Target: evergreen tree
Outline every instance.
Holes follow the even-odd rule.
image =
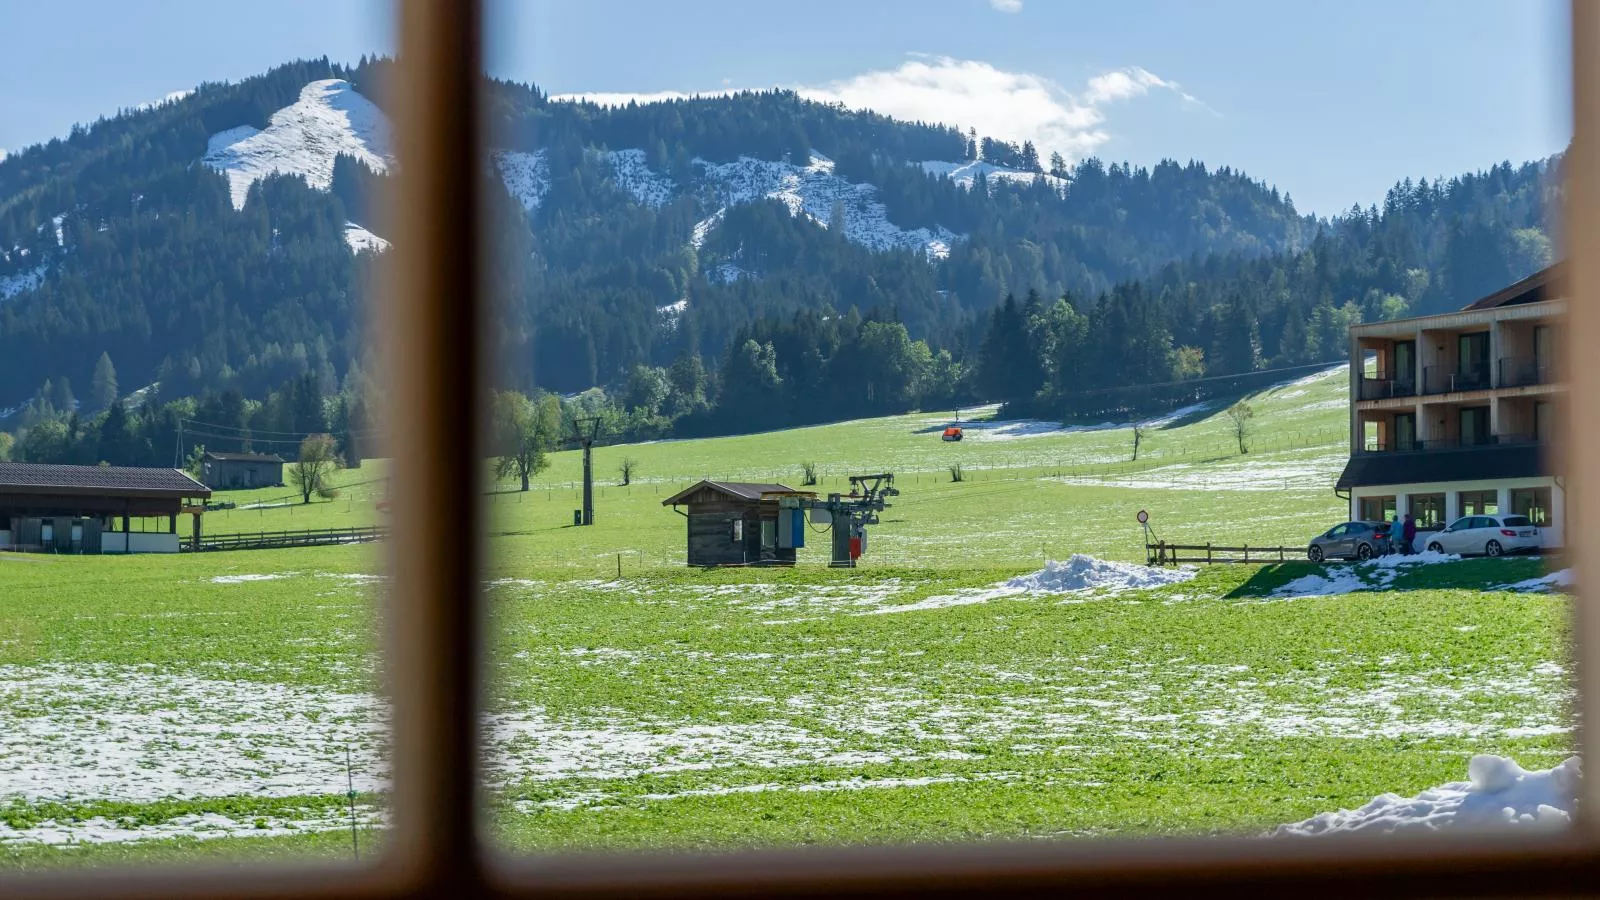
[[[94,368],[91,384],[91,401],[94,410],[103,410],[112,406],[120,396],[116,370],[107,352],[102,352]]]

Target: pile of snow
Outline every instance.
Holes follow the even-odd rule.
[[[1563,590],[1572,587],[1574,583],[1573,569],[1567,568],[1541,577],[1529,579],[1515,583],[1501,586],[1498,590],[1539,593]]]
[[[364,227],[354,222],[346,222],[344,232],[344,238],[353,253],[372,252],[383,252],[391,246],[389,241],[373,233]]]
[[[929,160],[919,164],[924,171],[935,176],[947,178],[965,189],[970,190],[974,184],[976,175],[981,172],[991,185],[999,180],[1027,184],[1042,180],[1059,190],[1066,186],[1066,180],[1055,176],[1008,168],[981,161],[968,161],[956,162]]]
[[[1530,773],[1511,759],[1490,755],[1476,755],[1468,764],[1469,781],[1447,783],[1407,799],[1391,792],[1379,796],[1359,809],[1320,814],[1305,821],[1278,827],[1276,835],[1308,836],[1369,831],[1380,833],[1414,830],[1434,831],[1515,826],[1548,828],[1569,826],[1577,809],[1581,780],[1581,760],[1575,756],[1550,769]]]
[[[676,192],[676,186],[672,180],[651,170],[646,162],[645,153],[637,148],[610,152],[605,155],[618,185],[628,192],[642,206],[659,207],[669,202]]]
[[[294,104],[274,112],[265,131],[244,124],[212,135],[203,162],[228,176],[233,207],[243,209],[252,183],[275,174],[301,175],[311,187],[326,191],[331,185],[336,156],[351,156],[376,172],[386,172],[393,160],[389,123],[381,111],[343,79],[324,79],[307,84]]]
[[[542,150],[533,153],[518,151],[496,151],[493,156],[494,163],[509,193],[530,213],[537,210],[550,189],[550,177],[547,152]]]
[[[1031,574],[1014,578],[1005,583],[1005,587],[1040,593],[1067,593],[1100,589],[1123,590],[1139,590],[1157,588],[1188,581],[1195,577],[1197,570],[1193,567],[1163,568],[1103,560],[1083,554],[1075,554],[1065,562],[1048,562],[1045,568]]]
[[[804,216],[824,227],[829,227],[836,202],[842,206],[846,238],[873,251],[917,249],[931,258],[943,258],[959,236],[944,227],[906,229],[889,222],[885,206],[876,199],[877,189],[874,185],[853,183],[834,174],[834,162],[814,153],[806,166],[742,157],[730,163],[711,163],[697,159],[693,163],[700,168],[722,208],[768,199],[779,200],[796,216]],[[702,242],[721,212],[695,227],[696,239]]]
[[[1309,574],[1293,580],[1275,590],[1272,597],[1307,597],[1341,595],[1355,592],[1387,590],[1402,571],[1410,567],[1455,562],[1462,558],[1458,555],[1427,552],[1408,555],[1395,554],[1376,558],[1367,562],[1342,566],[1329,566],[1324,572]]]

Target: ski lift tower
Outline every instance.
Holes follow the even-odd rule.
[[[594,509],[593,503],[592,449],[600,431],[601,421],[599,417],[582,417],[574,420],[574,426],[578,440],[583,452],[583,474],[582,507],[575,515],[573,524],[587,526],[593,524]]]
[[[887,497],[898,496],[900,492],[893,486],[894,476],[890,472],[870,475],[851,476],[849,480],[852,488],[850,495],[829,494],[826,500],[804,501],[807,508],[825,510],[830,517],[832,534],[830,568],[853,568],[864,549],[866,526],[876,524],[880,521],[877,514],[888,507]]]

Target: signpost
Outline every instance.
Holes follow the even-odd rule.
[[[1148,549],[1152,542],[1152,531],[1149,524],[1149,515],[1147,511],[1141,509],[1137,514],[1136,518],[1143,530],[1146,548],[1146,554],[1148,557]]]

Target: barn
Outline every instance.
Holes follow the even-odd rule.
[[[707,481],[702,481],[663,501],[663,506],[670,506],[687,520],[687,561],[690,566],[757,565],[793,565],[796,560],[796,549],[804,546],[806,527],[803,510],[799,506],[801,499],[815,499],[815,492],[797,491],[782,484]]]
[[[48,465],[0,461],[0,549],[41,552],[108,553],[178,552],[182,547],[177,525],[180,514],[193,515],[192,534],[199,539],[204,502],[213,492],[180,470],[136,467]]]
[[[282,486],[284,460],[276,454],[267,454],[236,452],[206,452],[203,457],[201,475],[205,484],[214,490],[245,489]]]

